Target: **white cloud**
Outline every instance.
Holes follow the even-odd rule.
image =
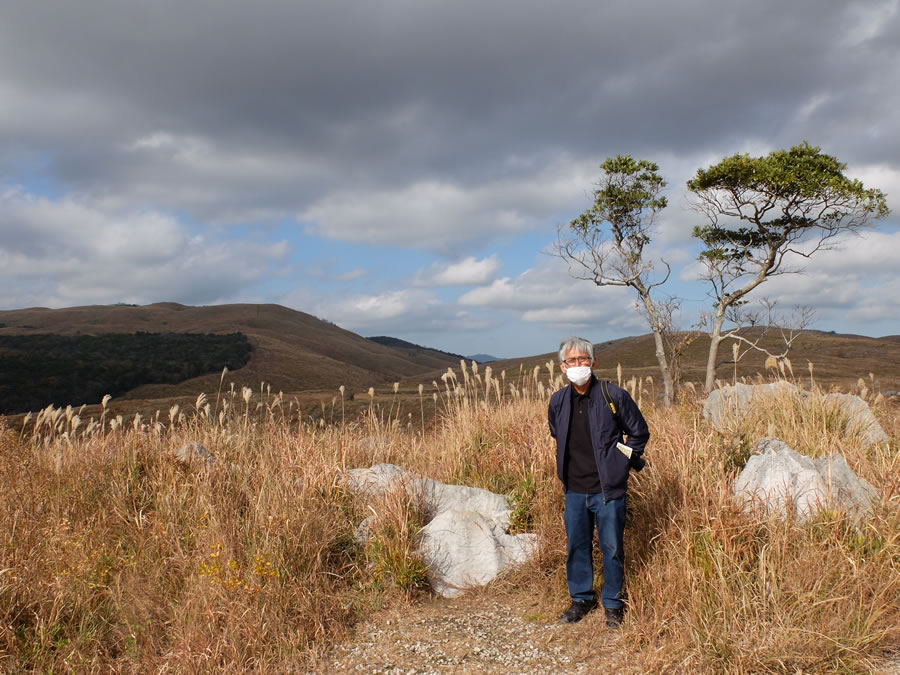
[[[170,148],[177,145],[176,139],[174,135],[163,131],[158,131],[139,138],[129,143],[126,143],[124,147],[127,151],[156,150],[164,148]]]
[[[308,304],[297,306],[287,298],[285,304],[307,311],[312,307],[312,313],[344,328],[365,335],[384,334],[415,341],[424,339],[429,345],[434,344],[436,335],[440,340],[450,333],[476,333],[496,326],[496,319],[455,307],[443,301],[431,290],[419,288],[384,291],[380,293],[310,298]]]
[[[535,276],[534,270],[528,270],[517,278],[504,277],[496,280],[487,286],[468,291],[459,298],[459,304],[510,310],[525,310],[536,305],[546,307],[563,298],[564,294],[561,288],[530,283]]]
[[[320,298],[313,313],[351,330],[365,334],[383,333],[395,335],[432,333],[451,330],[461,332],[495,329],[516,320],[569,330],[576,328],[607,336],[621,332],[641,333],[647,331],[643,318],[634,305],[634,298],[627,290],[619,288],[598,288],[590,283],[570,278],[560,260],[548,260],[516,277],[497,279],[489,285],[473,289],[458,298],[456,305],[443,301],[431,289],[415,288],[324,299]]]
[[[409,314],[419,314],[440,303],[435,295],[429,291],[418,289],[403,289],[376,294],[359,294],[323,303],[319,309],[322,316],[352,330],[383,322]]]
[[[444,264],[437,263],[426,269],[419,271],[416,276],[416,283],[428,286],[438,286],[483,285],[493,281],[502,264],[495,254],[486,258],[479,260],[472,255],[454,263]]]
[[[599,327],[611,324],[626,324],[642,331],[646,329],[641,315],[634,307],[634,296],[626,289],[619,287],[599,287],[587,281],[574,279],[567,274],[565,264],[556,258],[542,261],[535,267],[514,278],[506,277],[496,280],[490,285],[474,289],[461,296],[458,301],[460,305],[480,307],[487,310],[510,312],[522,320],[531,323],[558,324]]]
[[[819,252],[809,259],[803,274],[784,275],[773,278],[760,287],[761,293],[771,292],[791,304],[806,304],[814,306],[839,308],[851,313],[861,306],[872,303],[886,307],[894,306],[897,300],[891,296],[891,286],[897,279],[898,250],[900,250],[900,232],[890,233],[871,231],[859,236],[842,237],[840,249]]]
[[[662,274],[665,268],[661,261],[665,261],[672,268],[683,265],[695,259],[696,255],[694,251],[684,247],[676,247],[674,246],[658,247],[652,244],[646,250],[648,255],[648,259],[654,260],[653,265]],[[657,258],[660,262],[655,262]],[[674,272],[670,277],[674,277]]]
[[[522,315],[522,320],[529,322],[540,323],[583,324],[587,324],[596,318],[593,308],[586,306],[571,305],[571,306],[536,309],[537,310],[526,310]]]
[[[346,272],[340,273],[335,276],[335,280],[345,282],[353,281],[364,277],[369,274],[368,270],[361,268],[355,268]]]
[[[807,306],[815,310],[815,325],[825,327],[856,326],[851,330],[867,334],[896,331],[887,327],[900,313],[900,285],[896,272],[900,247],[900,232],[868,231],[858,236],[845,236],[839,241],[840,249],[819,251],[808,260],[796,259],[804,268],[802,273],[783,274],[772,277],[754,290],[747,298],[751,302],[765,297],[777,301],[779,311],[788,313],[796,306]],[[684,269],[681,277],[688,278],[703,271],[699,263]]]
[[[300,212],[297,219],[307,224],[310,232],[333,239],[374,244],[389,244],[440,251],[455,251],[466,243],[477,240],[484,241],[500,235],[552,228],[561,219],[584,207],[584,191],[590,184],[590,163],[561,159],[537,173],[482,182],[469,186],[461,182],[449,180],[422,180],[396,188],[340,190],[328,194]]]
[[[877,188],[886,194],[886,200],[890,209],[894,212],[894,216],[889,216],[889,220],[893,219],[896,223],[897,213],[900,209],[900,168],[881,164],[872,164],[868,165],[849,166],[845,173],[849,177],[861,180],[867,189]]]
[[[277,262],[287,255],[289,248],[286,242],[211,241],[205,236],[192,234],[172,216],[154,211],[126,212],[107,212],[88,202],[69,197],[57,200],[31,195],[21,190],[9,189],[0,196],[0,275],[8,289],[16,289],[7,296],[20,306],[25,302],[52,306],[123,301],[139,303],[152,302],[162,299],[191,303],[208,304],[232,297],[247,284],[263,278]]]

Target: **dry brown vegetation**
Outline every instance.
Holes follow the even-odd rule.
[[[391,498],[378,507],[378,525],[367,545],[354,542],[354,529],[367,512],[342,486],[342,469],[389,461],[443,481],[483,487],[510,495],[516,528],[538,532],[542,545],[537,558],[495,584],[505,596],[522,595],[539,608],[528,619],[553,624],[566,604],[561,494],[546,425],[546,401],[560,381],[552,364],[521,371],[517,378],[470,367],[410,392],[407,408],[400,407],[401,390],[356,398],[361,414],[349,420],[343,391],[318,420],[294,422],[295,404],[263,390],[227,387],[152,417],[124,418],[103,407],[92,417],[76,410],[48,410],[30,419],[19,432],[0,424],[0,670],[13,671],[121,670],[126,671],[303,670],[346,635],[355,623],[383,606],[405,602],[410,613],[428,590],[413,545],[423,516],[414,504]],[[789,398],[763,407],[725,437],[706,426],[689,388],[672,409],[655,408],[652,384],[625,374],[636,398],[641,398],[654,437],[646,450],[651,466],[633,479],[627,537],[629,612],[619,644],[636,670],[729,672],[865,671],[900,643],[900,498],[898,446],[900,414],[868,385],[866,395],[891,438],[890,445],[867,447],[859,437],[844,438],[844,423],[824,408],[800,411]],[[809,523],[744,515],[732,504],[728,487],[755,438],[772,432],[805,452],[842,451],[851,467],[882,495],[870,520],[857,529],[843,513],[828,510]],[[217,459],[212,466],[180,467],[172,452],[188,441],[200,441]],[[581,653],[608,640],[603,630],[576,633]],[[438,409],[434,424],[422,427],[427,403]]]
[[[328,416],[337,381],[346,387],[345,398],[351,409],[366,408],[366,391],[374,385],[377,398],[392,397],[391,383],[400,380],[399,399],[409,403],[406,414],[419,412],[417,384],[437,379],[447,367],[456,367],[458,359],[436,350],[389,347],[371,341],[312,316],[276,305],[227,305],[192,307],[171,303],[158,303],[145,306],[92,306],[50,310],[45,308],[0,311],[0,335],[25,335],[41,333],[68,335],[146,331],[220,333],[243,332],[256,347],[249,364],[229,376],[238,385],[266,382],[274,392],[284,392],[287,398],[298,403],[305,419]],[[877,374],[881,391],[900,392],[900,340],[896,336],[880,338],[805,331],[795,341],[789,356],[798,375],[806,371],[808,361],[816,363],[816,379],[822,386],[850,387],[860,375]],[[171,385],[145,385],[116,398],[111,405],[115,413],[131,417],[137,411],[146,417],[177,403],[183,407],[202,392],[210,392],[218,386],[219,372]],[[625,364],[630,376],[660,378],[650,334],[596,343],[597,374],[615,381],[617,364]],[[689,341],[681,360],[682,381],[703,381],[709,338],[701,335]],[[556,356],[550,353],[495,362],[494,371],[506,370],[509,383],[514,383]],[[741,357],[736,370],[737,378],[768,374],[764,354],[751,352]],[[772,328],[763,337],[761,328],[746,333],[771,351],[781,351],[779,330]],[[729,349],[725,349],[716,376],[728,382],[736,376]],[[88,414],[98,414],[98,401],[70,401],[74,405],[88,404]],[[22,418],[12,416],[9,424],[17,426]],[[685,334],[672,337],[677,343]]]
[[[900,393],[900,339],[894,335],[880,338],[806,330],[797,337],[788,356],[796,375],[808,384],[807,370],[809,363],[815,363],[815,380],[821,386],[838,386],[845,390],[854,384],[859,377],[874,373],[882,391]],[[615,381],[617,364],[625,364],[630,376],[659,378],[652,335],[648,334],[595,343],[596,371],[601,376]],[[687,346],[681,359],[681,382],[703,383],[710,339],[703,334],[686,340]],[[766,367],[766,354],[752,351],[740,357],[736,371],[737,378],[771,375],[771,369]],[[764,329],[748,329],[744,334],[772,352],[780,352],[784,347],[778,328]],[[720,354],[717,379],[731,383],[735,377],[731,346],[727,341]],[[550,353],[533,357],[497,362],[495,368],[515,369],[523,362],[526,369],[543,363],[554,355]],[[686,332],[672,336],[676,342],[689,336]]]
[[[194,307],[171,303],[157,303],[144,306],[91,306],[56,309],[40,308],[0,311],[0,335],[27,335],[41,333],[68,335],[92,335],[106,333],[161,332],[244,333],[256,347],[249,364],[240,369],[239,383],[252,384],[265,381],[276,391],[332,390],[336,380],[352,390],[364,390],[370,386],[445,368],[456,363],[458,359],[437,351],[393,349],[366,339],[313,316],[281,306],[240,304]],[[193,378],[177,385],[146,385],[129,392],[127,398],[134,400],[193,396],[216,387],[219,375],[215,373],[203,377]],[[97,401],[71,401],[76,405]]]

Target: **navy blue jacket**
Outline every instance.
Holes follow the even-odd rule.
[[[605,501],[621,497],[626,493],[629,470],[637,465],[650,435],[645,419],[628,392],[611,383],[608,390],[618,413],[614,416],[600,389],[600,382],[592,375],[590,395],[590,428],[593,449]],[[571,413],[571,399],[574,386],[570,385],[552,394],[548,409],[548,418],[551,436],[556,439],[557,473],[565,488],[564,467],[567,438],[569,430]],[[616,446],[616,442],[623,442],[623,434],[628,436],[627,445],[632,448],[633,454],[630,462]]]

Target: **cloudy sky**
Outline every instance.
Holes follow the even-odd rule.
[[[652,251],[674,266],[667,293],[682,299],[681,327],[688,328],[711,302],[694,264],[698,250],[689,233],[700,217],[690,209],[684,183],[696,170],[737,152],[762,154],[806,140],[847,163],[847,173],[885,191],[893,214],[874,229],[810,260],[805,274],[774,279],[757,290],[786,310],[799,303],[816,308],[814,328],[879,336],[900,333],[900,17],[898,0],[590,1],[270,0],[153,0],[13,0],[0,9],[0,308],[170,301],[199,305],[233,302],[274,302],[318,316],[362,335],[389,335],[458,353],[515,357],[550,351],[570,332],[598,341],[647,332],[630,294],[571,279],[563,262],[547,254],[558,229],[586,208],[603,159],[621,152],[657,162],[670,185]]]

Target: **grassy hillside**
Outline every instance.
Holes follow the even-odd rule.
[[[434,382],[445,389],[441,376],[450,366],[461,377],[459,357],[392,338],[367,339],[312,316],[276,305],[227,305],[193,308],[171,302],[144,306],[94,306],[52,310],[40,308],[0,312],[0,336],[53,333],[68,335],[147,332],[244,333],[255,347],[248,364],[224,378],[223,388],[248,386],[258,390],[261,382],[267,383],[274,394],[282,390],[295,404],[294,413],[304,418],[332,420],[366,410],[371,401],[367,393],[374,386],[374,402],[390,399],[410,421],[434,419]],[[796,341],[790,355],[796,379],[809,383],[809,363],[813,364],[815,381],[821,386],[850,390],[861,376],[870,380],[869,386],[888,395],[900,392],[900,340],[895,336],[876,338],[806,330]],[[183,408],[201,393],[212,396],[219,390],[221,371],[173,384],[144,385],[115,398],[109,412],[129,417],[138,412],[146,417],[177,403]],[[596,342],[597,374],[615,382],[619,363],[631,377],[640,377],[650,398],[659,392],[659,378],[651,335]],[[539,369],[544,373],[549,360],[558,373],[555,351],[499,361],[480,366],[483,373],[488,364],[497,378],[505,371],[504,388]],[[709,338],[699,335],[689,340],[680,363],[684,381],[699,384],[703,380]],[[751,351],[740,358],[736,371],[737,378],[766,374],[764,355]],[[729,342],[722,345],[717,378],[730,382],[736,376]],[[757,332],[762,344],[777,349],[780,339],[776,328],[766,337]],[[99,415],[98,401],[84,412],[85,417]],[[344,386],[343,405],[337,392]],[[393,383],[400,381],[398,392],[393,392]],[[16,427],[20,416],[9,421]]]
[[[796,378],[809,382],[809,363],[813,364],[814,378],[820,385],[850,388],[859,378],[874,374],[879,389],[887,395],[900,393],[900,343],[896,335],[879,338],[809,330],[804,332],[796,339],[788,356]],[[600,377],[616,381],[618,363],[628,370],[629,376],[650,377],[659,380],[653,336],[649,334],[595,343],[596,371]],[[704,381],[709,342],[708,336],[700,335],[689,342],[681,360],[682,380],[699,384]],[[516,372],[523,363],[525,372],[558,359],[555,351],[531,357],[498,361],[490,364],[496,373],[505,368],[510,373]],[[736,371],[738,378],[766,375],[765,354],[750,351],[740,357]],[[735,370],[730,341],[720,345],[717,379],[730,382],[735,378]],[[777,327],[764,336],[762,329],[750,330],[747,335],[775,353],[780,349],[782,342]],[[681,333],[676,339],[686,338],[689,334]]]
[[[458,363],[458,359],[433,350],[417,354],[384,346],[307,314],[276,305],[228,305],[192,307],[171,303],[159,303],[145,306],[92,306],[58,309],[35,308],[0,312],[0,335],[34,335],[44,333],[67,335],[93,335],[104,333],[162,332],[223,333],[240,332],[248,336],[255,348],[250,360],[236,375],[240,383],[253,387],[264,381],[275,391],[335,390],[342,384],[350,390],[364,390],[371,386],[432,371]],[[217,372],[174,385],[149,385],[132,390],[124,397],[131,399],[156,399],[195,395],[201,391],[216,390],[221,373]]]
[[[440,361],[438,368],[447,359],[459,360],[465,358],[463,355],[447,352],[426,347],[397,338],[386,336],[371,336],[366,339],[391,348],[399,352],[403,352],[414,358],[419,359],[423,357],[433,357]]]

